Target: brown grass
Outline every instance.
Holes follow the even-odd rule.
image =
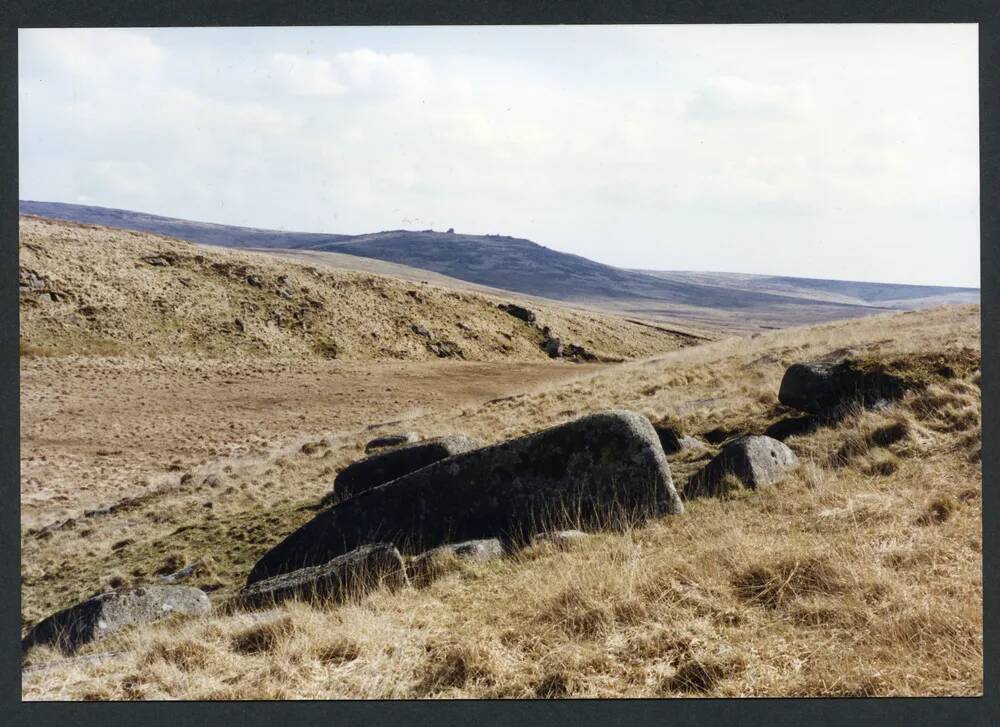
[[[857,412],[834,426],[788,440],[803,464],[793,476],[769,488],[688,503],[687,514],[602,532],[564,549],[537,547],[498,562],[466,563],[419,587],[377,592],[355,603],[323,607],[289,602],[265,613],[228,613],[135,629],[82,652],[124,651],[115,659],[70,663],[24,674],[23,693],[26,699],[221,699],[474,697],[487,698],[710,696],[974,695],[983,693],[981,467],[978,459],[980,411],[977,371],[933,383],[883,410]],[[978,308],[948,308],[713,343],[603,370],[525,396],[451,411],[434,408],[408,422],[427,432],[462,432],[494,442],[602,408],[621,406],[675,419],[683,431],[699,433],[720,426],[758,431],[783,413],[771,398],[786,364],[845,347],[870,354],[937,351],[944,357],[978,344]],[[201,507],[205,492],[179,491],[100,521],[86,540],[77,529],[56,530],[46,539],[25,536],[25,605],[35,615],[41,602],[68,600],[94,584],[83,574],[108,571],[109,563],[152,573],[170,553],[213,558],[218,600],[228,596],[262,550],[313,514],[299,509],[318,500],[328,488],[324,459],[300,452],[301,439],[270,472],[215,491],[210,512]],[[344,463],[360,453],[366,432],[331,440],[334,462]],[[678,484],[705,461],[677,457],[671,461]],[[147,515],[153,511],[177,521],[157,525]],[[42,651],[29,664],[59,659]],[[112,550],[125,537],[136,542]]]

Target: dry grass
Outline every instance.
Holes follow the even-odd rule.
[[[26,699],[229,699],[475,697],[529,698],[691,696],[973,695],[982,693],[982,528],[978,372],[938,380],[883,410],[858,412],[836,425],[787,440],[804,465],[787,481],[762,490],[688,503],[687,514],[603,532],[564,548],[534,547],[506,559],[448,568],[431,582],[392,593],[379,591],[356,603],[323,607],[291,602],[265,613],[218,613],[208,618],[159,624],[122,634],[82,652],[123,651],[116,658],[30,671],[22,681]],[[535,393],[459,411],[431,410],[411,422],[427,432],[462,432],[494,442],[614,405],[672,418],[685,433],[700,434],[717,427],[756,432],[785,414],[771,397],[788,363],[841,349],[872,355],[936,351],[946,358],[979,346],[978,307],[942,309],[723,341],[626,364]],[[132,512],[109,516],[84,540],[78,530],[57,531],[45,540],[25,536],[25,606],[31,609],[55,578],[69,594],[94,584],[74,574],[100,572],[116,562],[151,573],[173,551],[192,559],[211,555],[221,587],[212,596],[224,599],[262,551],[313,513],[298,509],[319,499],[328,485],[323,459],[294,449],[275,472],[217,499],[210,518],[199,508],[204,492],[176,493]],[[365,433],[330,443],[338,462],[359,454]],[[183,513],[188,529],[150,524],[146,514],[153,511]],[[698,459],[671,459],[678,484],[712,453]],[[56,655],[35,651],[28,663],[44,663]],[[88,569],[57,568],[80,560]],[[136,542],[111,551],[126,536]]]

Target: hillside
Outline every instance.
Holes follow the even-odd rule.
[[[21,213],[170,235],[194,242],[232,247],[285,249],[356,256],[424,270],[474,284],[620,313],[672,320],[683,319],[693,323],[735,330],[753,330],[864,316],[894,308],[917,308],[947,302],[977,302],[978,290],[760,276],[732,274],[654,272],[618,268],[547,248],[532,241],[508,236],[398,230],[358,235],[336,235],[272,231],[194,222],[127,211],[47,202],[21,201]]]
[[[193,245],[158,235],[22,216],[20,229],[21,333],[22,352],[51,355],[72,354],[148,355],[190,353],[206,356],[303,357],[349,361],[386,360],[548,361],[545,338],[558,337],[566,346],[575,345],[593,359],[619,360],[649,355],[701,340],[696,334],[626,321],[618,317],[532,302],[537,322],[525,322],[497,307],[512,300],[386,277],[314,266],[256,253]]]
[[[145,373],[142,403],[110,410],[99,401],[123,375],[111,370],[82,388],[70,375],[79,359],[26,359],[24,471],[40,494],[53,467],[70,472],[61,499],[34,499],[35,525],[22,528],[23,625],[103,589],[152,583],[191,565],[189,583],[207,591],[215,605],[207,617],[171,619],[117,634],[68,659],[43,648],[29,653],[22,687],[24,699],[280,699],[291,698],[787,696],[977,695],[983,692],[981,389],[979,306],[952,306],[715,341],[622,364],[575,368],[579,375],[546,383],[509,381],[519,394],[476,398],[446,390],[390,423],[359,407],[342,416],[351,396],[314,405],[312,391],[296,397],[269,395],[267,442],[256,442],[250,414],[228,405],[205,413],[185,411]],[[333,605],[295,602],[249,611],[224,608],[260,555],[313,516],[337,472],[362,456],[370,437],[392,431],[412,431],[425,438],[456,433],[496,443],[607,408],[628,408],[710,443],[714,433],[758,432],[795,412],[777,401],[778,384],[790,363],[827,357],[895,361],[923,382],[900,400],[868,410],[852,410],[833,424],[787,437],[800,467],[780,484],[685,503],[685,514],[601,530],[560,548],[539,544],[492,562],[450,562],[434,580]],[[193,466],[183,462],[146,473],[146,494],[130,500],[138,484],[107,491],[109,509],[64,519],[79,497],[79,483],[104,483],[109,453],[83,456],[86,447],[127,450],[112,434],[159,442],[175,431],[233,444]],[[170,373],[184,382],[210,376],[218,389],[283,384],[283,373],[230,367]],[[667,456],[677,489],[718,450],[711,445]],[[57,413],[59,433],[40,430],[36,422]],[[295,428],[299,413],[307,413],[312,431]],[[161,451],[165,467],[174,453]]]

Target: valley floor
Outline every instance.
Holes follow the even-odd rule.
[[[316,360],[209,360],[190,357],[146,358],[41,357],[21,359],[21,420],[22,522],[25,527],[40,527],[54,521],[176,484],[183,473],[212,473],[228,466],[247,467],[297,449],[308,440],[364,432],[379,422],[403,427],[410,418],[482,406],[488,400],[570,380],[602,367],[598,364],[547,363],[425,362],[347,362]]]
[[[333,608],[291,603],[264,613],[213,613],[208,619],[165,621],[88,646],[81,654],[116,653],[109,659],[72,661],[40,648],[28,656],[22,685],[25,699],[204,699],[826,695],[973,695],[982,693],[982,537],[979,374],[973,372],[813,434],[787,440],[804,464],[793,478],[763,491],[689,503],[686,514],[600,534],[562,551],[534,548],[497,562],[461,565],[428,586],[381,593]],[[189,359],[32,358],[22,360],[22,625],[108,587],[155,582],[161,574],[198,562],[194,584],[220,603],[239,587],[256,558],[311,515],[339,469],[360,456],[365,440],[385,431],[413,430],[426,437],[459,432],[494,443],[602,409],[620,407],[671,419],[696,437],[718,427],[757,432],[787,412],[777,402],[778,383],[788,364],[831,353],[979,355],[979,306],[963,306],[834,323],[717,341],[627,363],[608,365],[474,363],[208,362]],[[677,486],[704,461],[685,455],[670,460]],[[129,500],[123,508],[86,518],[84,509]],[[898,423],[905,435],[888,444],[876,433]]]

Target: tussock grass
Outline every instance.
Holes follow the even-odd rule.
[[[292,602],[261,612],[216,612],[207,619],[171,621],[119,634],[82,652],[122,651],[116,659],[65,664],[24,674],[23,693],[26,699],[559,698],[563,697],[973,695],[982,693],[982,530],[978,370],[956,367],[954,378],[937,380],[882,409],[852,412],[836,425],[788,439],[803,465],[779,485],[686,503],[685,516],[619,523],[559,548],[539,543],[497,561],[453,563],[433,580],[394,592],[380,590],[349,603],[323,606]],[[433,433],[461,432],[494,442],[599,409],[622,406],[674,420],[686,433],[721,427],[758,432],[785,413],[765,392],[776,390],[786,364],[840,349],[898,355],[934,349],[946,361],[978,342],[978,309],[950,308],[717,342],[580,376],[564,385],[458,412],[429,411],[409,424]],[[181,492],[154,504],[161,512],[185,513],[192,528],[173,535],[179,524],[148,525],[147,506],[105,519],[85,541],[77,529],[59,530],[46,539],[26,538],[26,604],[83,587],[112,563],[153,573],[169,553],[185,553],[186,562],[211,555],[214,577],[225,582],[212,597],[223,598],[263,550],[313,513],[298,510],[325,494],[324,461],[295,447],[277,471],[217,499],[210,518],[190,505],[205,495]],[[348,462],[364,445],[361,433],[330,443],[337,462]],[[670,457],[677,485],[705,462]],[[79,562],[83,567],[63,572],[62,591],[51,590],[48,567]],[[43,651],[29,656],[30,664],[59,660]],[[144,525],[125,529],[127,517]],[[126,537],[135,543],[111,549]]]

